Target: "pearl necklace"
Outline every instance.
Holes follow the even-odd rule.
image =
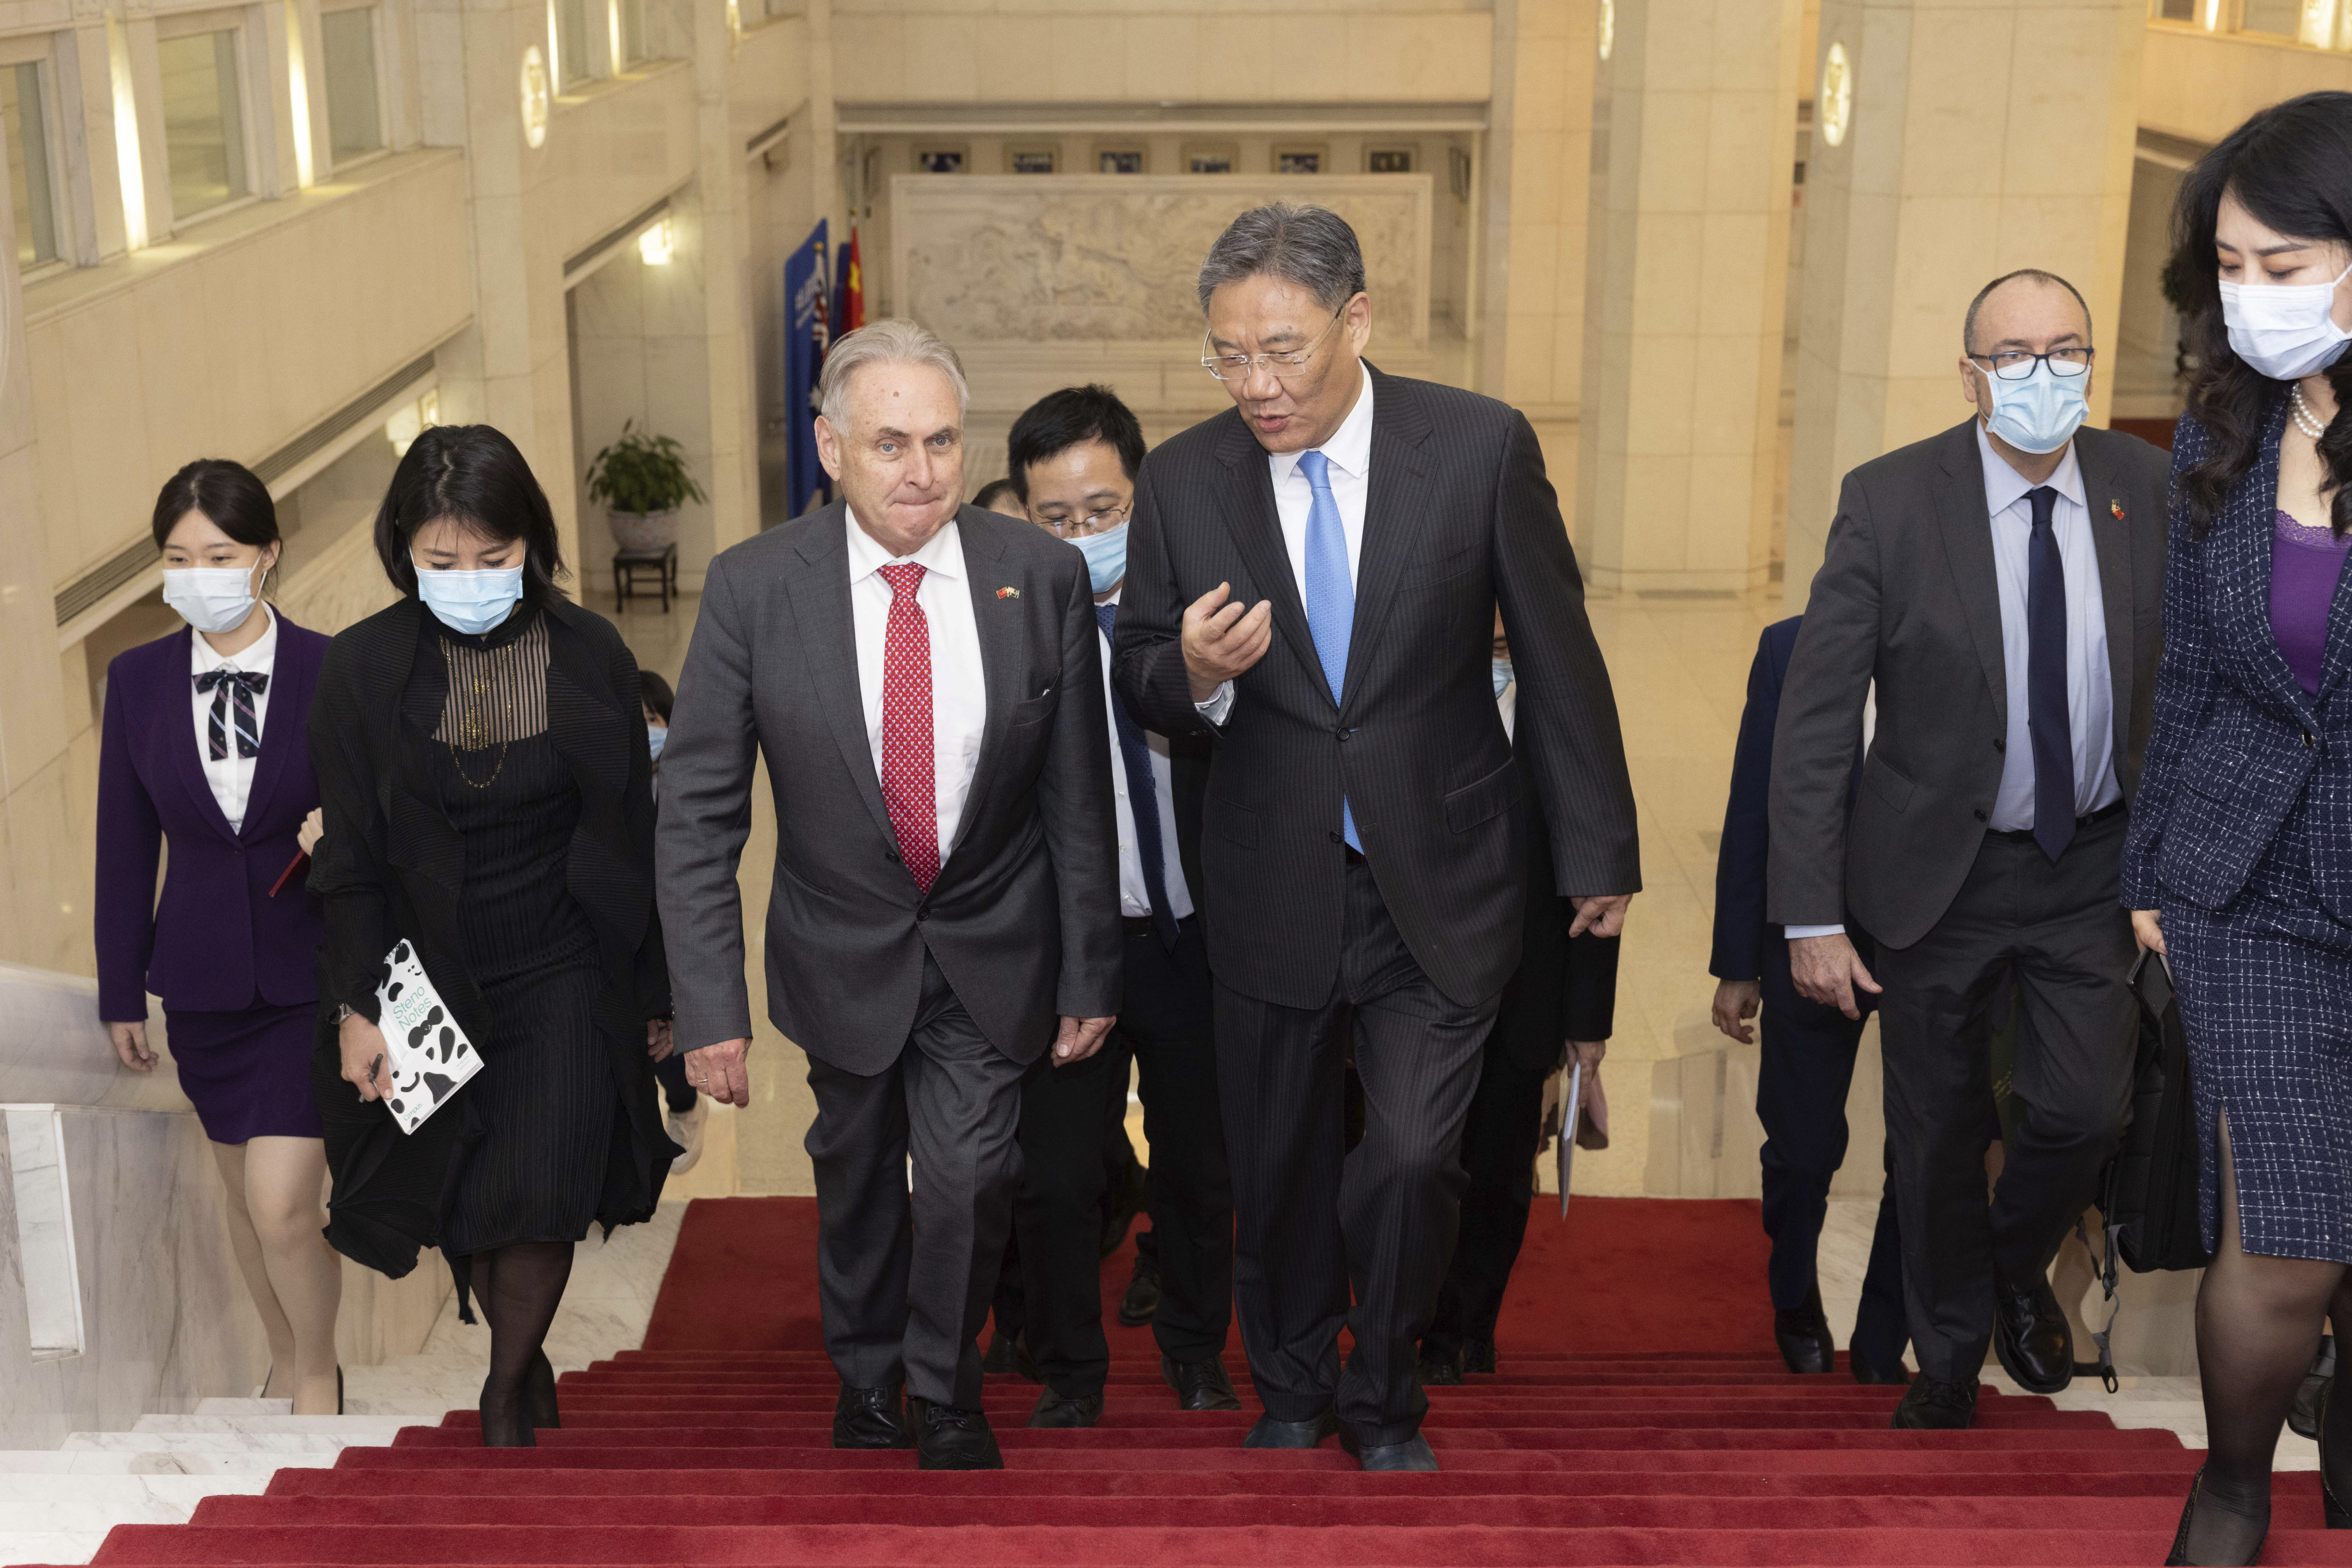
[[[2315,442],[2325,434],[2326,425],[2313,415],[2305,399],[2299,381],[2291,386],[2290,411],[2294,423],[2302,433]]]

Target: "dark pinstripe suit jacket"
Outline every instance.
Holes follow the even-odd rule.
[[[2157,684],[2155,725],[2125,854],[2123,898],[2132,909],[2154,909],[2180,902],[2219,910],[2242,891],[2297,798],[2311,795],[2313,883],[2326,907],[2339,920],[2352,920],[2352,705],[2341,696],[2352,663],[2352,597],[2340,578],[2331,606],[2318,695],[2306,695],[2278,648],[2269,616],[2273,529],[2286,400],[2282,393],[2269,411],[2255,462],[2232,489],[2202,542],[2189,537],[2185,506],[2174,509],[2165,594],[2166,647]],[[2174,472],[2202,459],[2211,439],[2192,416],[2177,425]]]
[[[1338,838],[1343,790],[1387,905],[1417,963],[1445,995],[1468,1004],[1499,994],[1520,960],[1529,775],[1551,828],[1557,888],[1576,896],[1632,892],[1641,885],[1633,805],[1611,682],[1584,612],[1580,576],[1532,427],[1511,407],[1475,394],[1383,374],[1369,366],[1376,389],[1370,480],[1343,702],[1332,699],[1282,539],[1267,458],[1236,410],[1223,413],[1161,445],[1142,467],[1113,664],[1117,685],[1146,725],[1173,736],[1210,729],[1194,708],[1178,637],[1184,607],[1224,581],[1246,602],[1273,601],[1274,645],[1238,682],[1235,702],[1217,739],[1204,803],[1202,856],[1211,963],[1222,984],[1276,1005],[1314,1007],[1329,999],[1338,972],[1345,863]],[[1517,720],[1528,773],[1520,773],[1496,708],[1490,677],[1492,619],[1499,601],[1520,684]]]

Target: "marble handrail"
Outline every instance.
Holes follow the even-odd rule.
[[[95,980],[0,962],[0,1102],[100,1107],[120,1110],[184,1111],[193,1109],[180,1088],[169,1053],[163,1012],[151,1002],[146,1037],[163,1059],[152,1072],[141,1075],[121,1066],[115,1055],[106,1026],[99,1019]]]

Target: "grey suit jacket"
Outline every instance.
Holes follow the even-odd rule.
[[[711,563],[663,755],[657,889],[673,967],[678,1046],[688,1050],[751,1034],[736,868],[750,825],[755,754],[765,762],[777,819],[777,849],[767,919],[766,968],[771,1021],[814,1058],[862,1075],[887,1068],[909,1037],[928,950],[990,1042],[1013,1060],[1031,1061],[1049,1046],[1057,1016],[1104,1016],[1118,1012],[1123,968],[1115,828],[1096,618],[1083,556],[1034,527],[966,505],[958,514],[984,668],[987,712],[977,771],[951,847],[929,894],[920,893],[901,861],[874,765],[860,695],[842,502],[834,503],[724,552]]]
[[[2004,764],[2007,690],[1994,550],[1973,420],[1860,466],[1845,478],[1823,564],[1815,578],[1783,688],[1770,777],[1768,918],[1773,924],[1836,924],[1852,915],[1879,943],[1901,949],[1927,935],[1956,897],[1984,837]],[[2085,427],[2074,438],[2097,559],[2110,663],[2116,770],[2126,802],[2135,796],[2149,734],[2160,640],[2168,488],[2166,455],[2137,437]],[[1854,740],[1872,680],[1877,684],[1875,735],[1848,814]]]
[[[1498,994],[1519,963],[1530,808],[1547,815],[1558,891],[1577,896],[1635,892],[1641,884],[1635,813],[1610,677],[1586,616],[1579,573],[1534,431],[1515,409],[1475,394],[1371,371],[1376,392],[1370,477],[1348,660],[1337,702],[1319,660],[1282,536],[1267,458],[1237,411],[1228,410],[1163,443],[1142,464],[1114,655],[1115,680],[1141,722],[1171,737],[1212,731],[1193,706],[1179,639],[1184,608],[1223,581],[1244,602],[1272,601],[1273,647],[1236,683],[1234,708],[1215,738],[1204,803],[1202,849],[1210,962],[1220,984],[1282,1006],[1318,1007],[1330,996],[1339,962],[1346,866],[1340,837],[1343,789],[1386,906],[1416,962],[1444,995],[1468,1005]],[[1519,676],[1520,767],[1496,709],[1490,674],[1493,618],[1499,602]]]

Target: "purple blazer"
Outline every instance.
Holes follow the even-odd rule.
[[[111,1022],[145,1019],[148,991],[160,996],[165,1010],[236,1011],[260,999],[282,1006],[317,1000],[316,957],[323,937],[323,921],[299,874],[270,891],[299,853],[298,829],[320,799],[310,759],[306,721],[329,637],[296,626],[281,614],[268,710],[242,831],[232,833],[205,775],[192,714],[191,631],[187,628],[120,654],[109,667],[100,769],[94,915],[100,1016]],[[167,835],[172,847],[160,900],[155,890],[159,852]]]

